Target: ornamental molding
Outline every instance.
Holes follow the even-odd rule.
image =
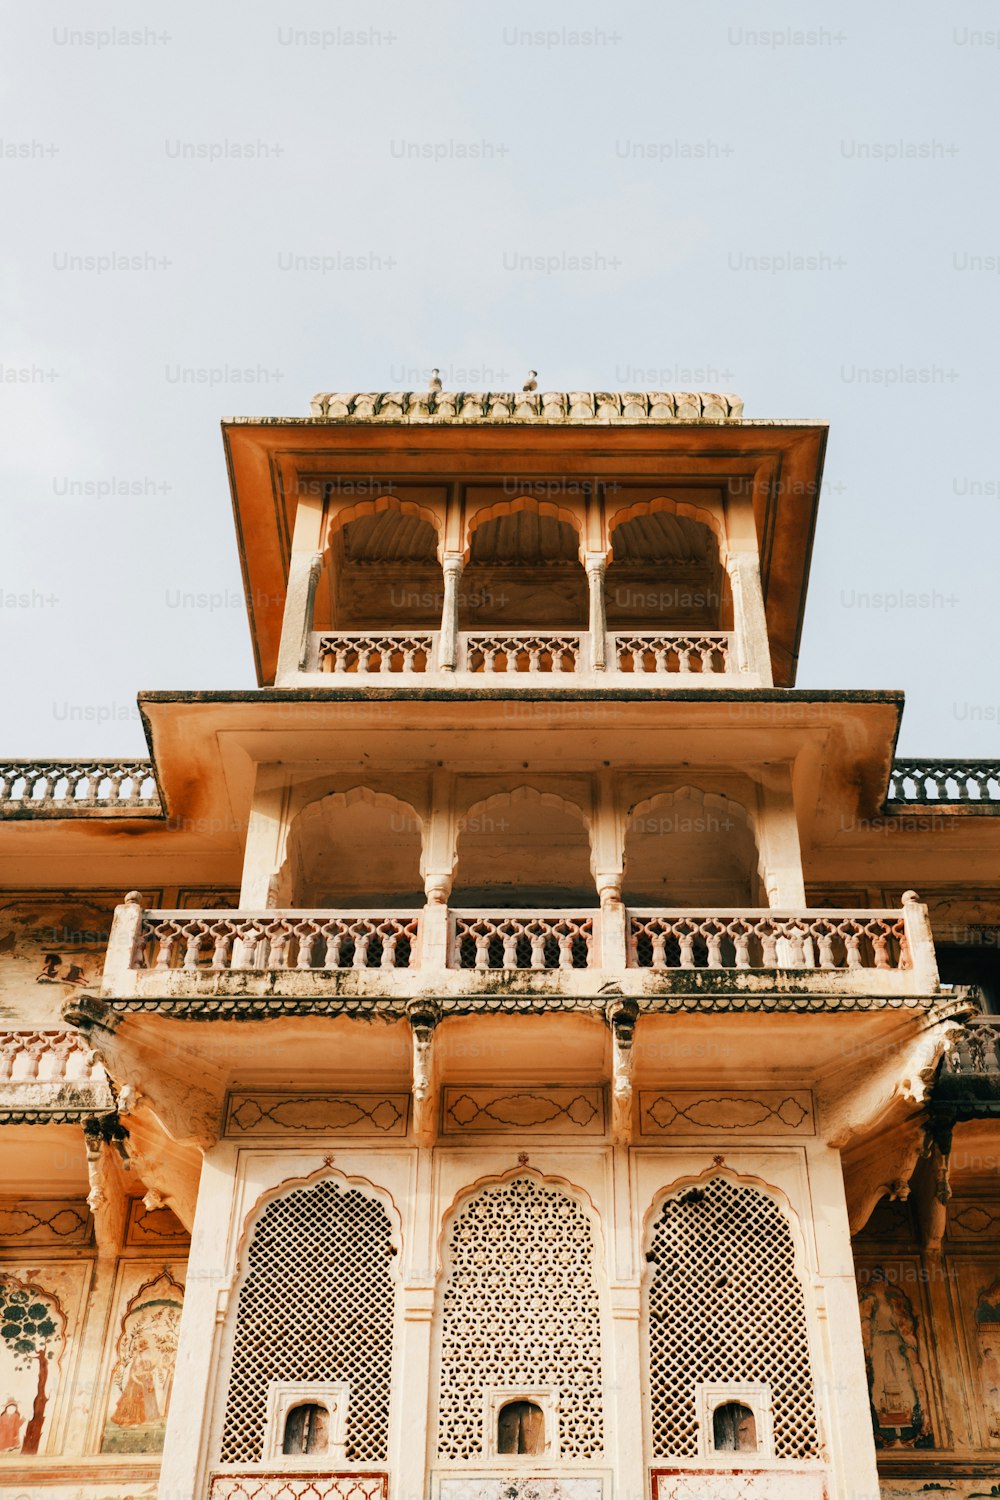
[[[394,1137],[406,1136],[409,1106],[409,1094],[372,1091],[294,1093],[274,1091],[232,1092],[227,1101],[224,1132],[230,1137],[271,1136],[336,1133],[355,1136]]]
[[[640,1092],[640,1134],[647,1136],[692,1136],[718,1132],[735,1135],[815,1134],[815,1119],[812,1095],[808,1090],[678,1091],[651,1091]]]
[[[531,1130],[546,1133],[580,1136],[602,1136],[606,1128],[604,1093],[600,1086],[566,1087],[546,1086],[502,1089],[473,1086],[451,1085],[444,1088],[442,1106],[442,1135],[507,1133]]]
[[[370,422],[453,423],[628,423],[641,422],[740,421],[743,416],[743,399],[731,393],[643,391],[639,392],[504,392],[319,392],[310,403],[310,414],[316,418],[361,424]]]

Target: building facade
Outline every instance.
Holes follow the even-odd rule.
[[[44,1500],[850,1500],[1000,1494],[1000,985],[1000,764],[895,761],[901,693],[797,690],[794,677],[826,438],[822,423],[746,420],[736,397],[658,393],[441,394],[323,394],[307,419],[230,420],[223,429],[259,684],[255,691],[141,693],[148,761],[0,764],[0,1490]]]

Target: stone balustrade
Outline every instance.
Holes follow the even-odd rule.
[[[595,914],[542,913],[513,912],[481,914],[470,912],[452,912],[453,934],[450,963],[453,968],[483,970],[536,970],[589,968],[595,963]]]
[[[672,673],[689,674],[726,673],[730,671],[731,635],[725,632],[708,632],[700,634],[636,635],[616,634],[610,637],[611,647],[610,659],[620,672],[664,674]]]
[[[114,1110],[115,1102],[105,1070],[80,1034],[68,1028],[13,1028],[0,1031],[0,1124],[49,1123],[75,1122]]]
[[[48,815],[62,816],[89,813],[159,813],[160,805],[152,762],[146,758],[127,761],[68,761],[20,760],[0,762],[0,816],[9,817]]]
[[[105,1077],[103,1067],[79,1034],[66,1028],[41,1030],[18,1030],[0,1031],[0,1083],[64,1083],[100,1081]]]
[[[910,892],[898,910],[834,911],[627,909],[613,902],[601,910],[456,910],[434,903],[412,911],[145,911],[136,892],[116,910],[105,967],[102,997],[128,1005],[213,997],[228,1006],[244,997],[303,999],[351,995],[395,1002],[428,995],[465,1000],[501,980],[509,994],[601,996],[611,989],[622,994],[774,992],[822,995],[917,996],[937,993],[940,988],[927,910]]]
[[[306,675],[321,673],[343,677],[424,677],[444,686],[468,682],[469,677],[502,677],[512,685],[529,686],[543,676],[568,686],[578,685],[584,677],[626,685],[639,679],[677,675],[691,680],[733,678],[746,686],[747,674],[739,672],[735,659],[734,638],[730,632],[663,633],[613,633],[605,636],[604,669],[595,670],[592,638],[587,631],[486,631],[458,633],[455,670],[442,670],[440,631],[407,633],[312,633],[306,659]]]
[[[851,914],[839,911],[779,912],[773,910],[708,912],[632,910],[630,914],[629,963],[635,967],[655,969],[734,969],[908,970],[912,965],[903,912],[887,910]]]
[[[941,804],[961,804],[962,812],[993,811],[1000,809],[1000,761],[980,759],[967,760],[925,759],[921,760],[895,760],[892,765],[887,796],[887,803],[930,805]]]
[[[975,1080],[990,1080],[994,1087],[1000,1086],[1000,1016],[979,1016],[970,1018],[965,1022],[952,1050],[945,1060],[943,1067],[953,1078]]]
[[[244,914],[209,911],[161,911],[145,913],[139,933],[133,965],[161,971],[214,972],[409,968],[419,929],[419,917],[357,912],[339,915],[326,911],[272,911]]]

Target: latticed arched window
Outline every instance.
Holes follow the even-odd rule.
[[[565,1461],[599,1458],[604,1449],[600,1309],[594,1270],[594,1243],[590,1219],[575,1198],[526,1174],[481,1188],[455,1216],[448,1232],[440,1316],[438,1458],[474,1462],[490,1455],[495,1442],[498,1452],[545,1451]],[[556,1434],[546,1432],[539,1393],[549,1391],[557,1406]],[[484,1411],[497,1411],[488,1434],[484,1429]]]
[[[221,1453],[223,1463],[258,1463],[262,1458],[269,1386],[276,1382],[345,1382],[347,1389],[346,1460],[360,1462],[384,1462],[387,1455],[394,1307],[392,1226],[383,1205],[360,1191],[325,1179],[288,1191],[265,1206],[251,1232],[245,1276],[239,1289]],[[289,1414],[288,1452],[317,1452],[324,1419],[302,1405]]]
[[[796,1272],[794,1244],[790,1224],[777,1203],[763,1191],[716,1176],[666,1199],[656,1217],[649,1257],[654,1266],[647,1293],[648,1376],[654,1453],[657,1459],[697,1456],[699,1449],[698,1388],[708,1383],[714,1388],[757,1384],[770,1390],[773,1416],[773,1452],[779,1458],[806,1459],[819,1453],[803,1289]],[[752,1452],[745,1408],[735,1402],[706,1435],[708,1451]]]

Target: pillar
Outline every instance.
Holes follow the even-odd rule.
[[[727,565],[732,590],[736,647],[740,671],[757,675],[761,686],[773,686],[767,625],[757,552],[739,551],[728,554]]]
[[[606,630],[605,582],[607,559],[605,553],[586,553],[585,564],[589,593],[589,630],[591,646],[591,669],[601,671],[606,670]]]
[[[439,669],[449,671],[456,670],[458,651],[459,605],[459,588],[464,566],[462,553],[445,553],[443,560],[443,601],[438,662]]]

